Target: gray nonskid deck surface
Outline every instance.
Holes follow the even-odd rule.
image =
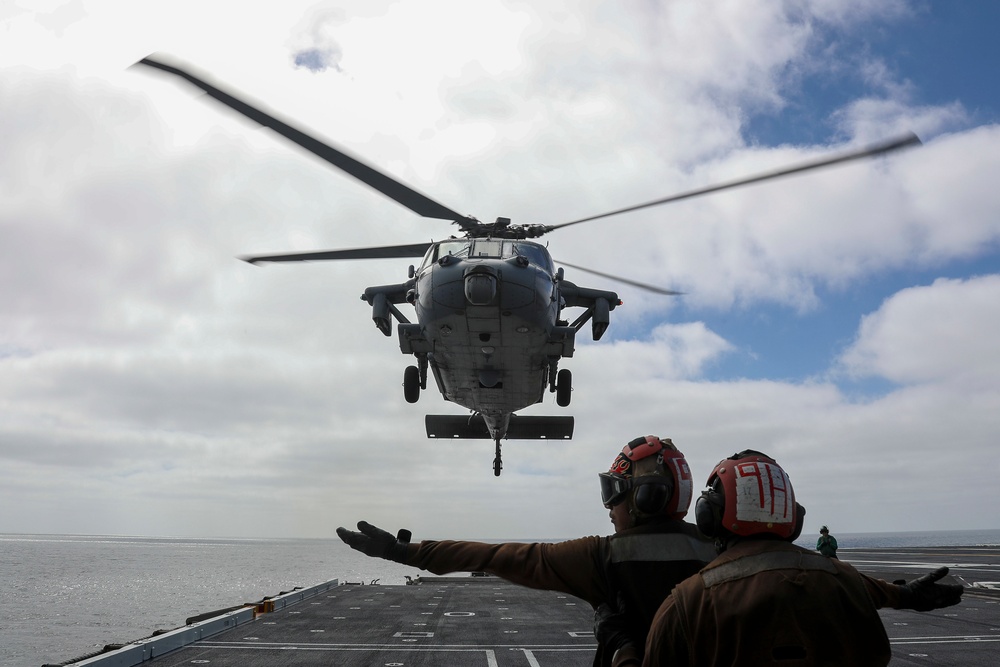
[[[308,665],[421,667],[439,665],[554,667],[591,664],[596,644],[592,634],[592,609],[583,601],[560,593],[531,590],[493,578],[457,577],[430,578],[417,585],[381,586],[344,585],[310,591],[311,596],[255,618],[245,612],[240,624],[172,652],[150,651],[156,666],[205,665],[212,667],[241,666]],[[892,645],[893,665],[952,665],[992,667],[1000,662],[1000,548],[908,549],[841,549],[841,558],[863,571],[887,580],[915,578],[942,564],[951,567],[950,579],[967,586],[962,604],[933,612],[886,610],[880,612]],[[100,667],[138,664],[108,661]]]
[[[577,665],[590,663],[596,645],[592,633],[592,611],[587,604],[564,594],[530,590],[495,579],[466,581],[430,582],[412,586],[367,586],[345,585],[275,613],[262,615],[252,622],[157,659],[159,665],[209,664],[213,667],[267,665],[453,665],[488,666]]]
[[[890,581],[902,579],[910,580],[942,565],[948,566],[950,571],[946,581],[963,584],[966,588],[960,605],[928,612],[884,609],[880,613],[892,646],[893,666],[924,665],[990,667],[1000,664],[1000,547],[929,547],[897,549],[840,549],[840,557],[863,572]]]

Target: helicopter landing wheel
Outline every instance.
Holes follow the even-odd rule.
[[[420,374],[417,366],[408,366],[404,372],[404,380],[403,384],[405,400],[409,403],[416,403],[419,398],[420,390]]]
[[[572,388],[572,372],[568,369],[563,369],[558,372],[556,386],[556,403],[561,407],[566,407],[570,404]]]
[[[502,469],[502,464],[500,448],[500,441],[496,439],[496,455],[493,464],[494,475],[498,477],[500,476]]]

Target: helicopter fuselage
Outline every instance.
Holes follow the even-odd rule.
[[[404,377],[404,391],[411,402],[416,400],[415,377],[424,389],[429,369],[442,396],[482,417],[492,439],[506,438],[512,413],[543,400],[546,388],[557,393],[557,402],[565,407],[569,402],[569,372],[557,375],[558,360],[573,356],[576,331],[588,320],[592,320],[595,339],[599,339],[608,325],[607,313],[620,302],[614,292],[582,289],[563,279],[543,245],[523,240],[480,238],[442,241],[432,244],[407,283],[368,288],[363,298],[373,305],[373,318],[380,331],[389,336],[391,315],[399,321],[398,330],[401,352],[417,357],[417,372]],[[588,310],[572,324],[559,319],[562,309],[569,306],[582,306]],[[405,301],[414,307],[417,323],[410,323],[394,305]]]
[[[473,242],[444,242],[432,249],[418,273],[413,304],[424,335],[433,344],[428,360],[439,389],[446,399],[497,421],[505,415],[543,400],[550,357],[572,356],[573,336],[563,334],[552,340],[559,310],[558,297],[550,257],[539,245],[508,241],[477,240]],[[504,258],[503,244],[509,245]]]

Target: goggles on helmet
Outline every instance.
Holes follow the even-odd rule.
[[[627,477],[618,473],[607,472],[603,472],[599,474],[602,501],[605,507],[609,509],[621,503],[627,496],[632,487],[631,478]]]
[[[601,488],[602,502],[606,508],[610,509],[624,501],[628,496],[629,492],[635,488],[647,484],[664,484],[664,476],[656,474],[643,476],[638,478],[627,477],[618,473],[608,472],[599,474]]]

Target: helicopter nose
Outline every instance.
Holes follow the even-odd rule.
[[[496,296],[496,281],[493,275],[482,273],[473,273],[466,276],[465,281],[465,294],[468,301],[471,305],[483,306],[492,304]]]

